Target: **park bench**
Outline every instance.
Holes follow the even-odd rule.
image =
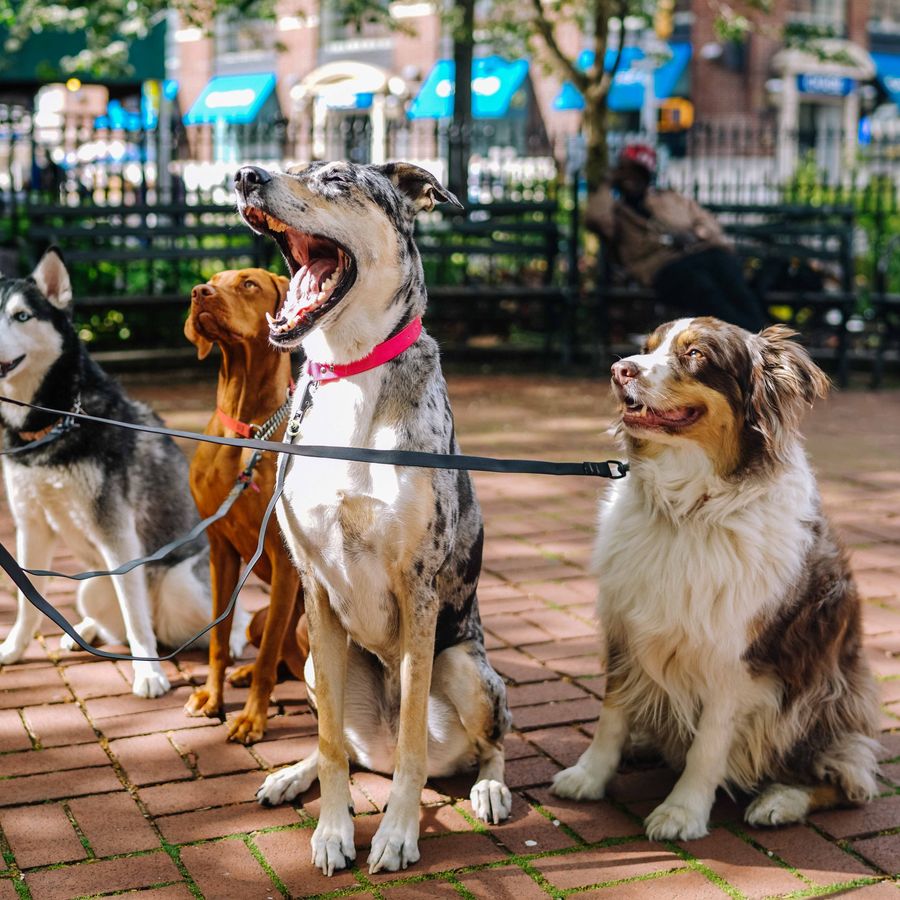
[[[559,270],[564,247],[558,222],[559,208],[555,199],[535,201],[500,201],[468,204],[465,212],[445,212],[420,218],[415,232],[424,268],[429,300],[426,320],[440,340],[443,350],[471,352],[481,346],[495,354],[517,347],[533,354],[537,348],[547,357],[556,349],[565,364],[571,351],[568,324],[570,304],[575,292]]]
[[[706,207],[720,219],[746,269],[748,280],[773,320],[794,326],[815,358],[833,362],[839,384],[846,384],[849,372],[849,336],[846,324],[856,310],[857,296],[854,287],[854,209],[843,206],[810,206],[706,203]],[[657,299],[653,291],[635,284],[617,267],[604,246],[598,279],[593,323],[597,333],[595,354],[634,350],[621,346],[631,335],[642,334],[658,323],[683,314],[680,310],[667,309]]]

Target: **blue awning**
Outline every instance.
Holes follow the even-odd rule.
[[[206,124],[219,120],[234,124],[248,124],[254,121],[259,112],[274,90],[277,77],[272,73],[259,73],[222,76],[217,76],[212,78],[184,117],[184,123],[189,125]]]
[[[496,118],[506,115],[513,96],[522,85],[528,73],[529,65],[526,60],[508,61],[496,55],[473,60],[472,81],[472,113],[475,118]],[[440,60],[435,64],[407,112],[408,118],[414,119],[451,117],[453,112],[453,96],[455,89],[455,64],[453,60]]]
[[[900,54],[882,53],[870,53],[876,66],[877,77],[895,103],[900,107]]]
[[[608,96],[608,106],[611,110],[622,112],[641,110],[644,98],[644,72],[633,64],[644,57],[644,52],[637,46],[625,46]],[[692,53],[691,44],[679,42],[669,44],[671,58],[653,71],[654,94],[657,99],[665,99],[672,96],[690,60]],[[554,108],[560,110],[580,110],[584,108],[584,100],[580,93],[571,82],[566,82],[554,101]],[[579,55],[577,66],[586,71],[594,62],[594,51],[586,50]],[[604,59],[605,71],[611,71],[616,62],[617,50],[607,49]]]

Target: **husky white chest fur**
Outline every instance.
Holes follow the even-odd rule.
[[[627,480],[615,484],[600,516],[595,562],[600,584],[599,613],[607,642],[607,693],[593,742],[576,765],[556,775],[553,789],[564,797],[601,797],[628,743],[654,746],[681,775],[669,797],[646,817],[647,834],[653,839],[687,839],[705,835],[716,788],[725,785],[759,793],[745,814],[753,826],[799,821],[811,810],[870,798],[875,793],[877,706],[874,685],[861,652],[860,607],[846,559],[822,513],[817,487],[800,442],[799,422],[803,409],[826,390],[827,380],[783,327],[773,327],[756,336],[714,319],[685,319],[659,327],[643,352],[613,365],[613,387],[621,408],[621,428],[631,467]]]

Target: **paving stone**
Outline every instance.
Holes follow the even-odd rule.
[[[0,711],[0,753],[31,749],[32,743],[18,710],[10,709]]]
[[[853,847],[866,858],[874,863],[888,875],[900,875],[900,832],[855,842]]]
[[[640,821],[614,807],[608,800],[590,801],[575,801],[559,798],[546,789],[529,789],[528,795],[555,818],[578,834],[583,840],[592,843],[614,838],[643,835],[643,827]]]
[[[351,871],[343,870],[336,872],[329,878],[312,865],[311,843],[313,828],[295,828],[287,830],[277,831],[255,836],[252,840],[273,870],[288,889],[292,897],[303,897],[331,891],[336,891],[358,884]],[[357,864],[361,865],[365,862],[357,850]]]
[[[62,805],[57,803],[7,809],[0,812],[0,825],[10,845],[19,868],[24,869],[56,863],[85,859],[87,855]]]
[[[12,877],[0,878],[0,900],[18,900],[19,896]]]
[[[637,841],[614,846],[536,860],[531,863],[553,886],[563,889],[576,888],[644,875],[657,871],[679,868],[685,865],[679,857],[659,844],[642,841]]]
[[[90,843],[95,854],[101,857],[159,848],[159,839],[132,796],[125,790],[114,793],[81,798],[69,801],[69,808],[82,832]]]
[[[194,775],[165,734],[151,734],[110,741],[109,747],[122,766],[129,780],[136,785],[144,785],[186,780]]]
[[[603,703],[591,696],[585,699],[549,703],[539,706],[520,707],[514,711],[514,724],[517,729],[526,731],[530,728],[536,728],[569,723],[596,720]]]
[[[290,805],[267,808],[253,801],[229,806],[159,817],[155,820],[163,835],[171,843],[177,844],[250,832],[279,826],[296,824],[299,819],[297,811]]]
[[[810,817],[812,822],[836,838],[843,838],[865,834],[870,834],[895,827],[900,821],[900,795],[877,798],[864,806],[858,808],[817,813]]]
[[[253,799],[262,779],[257,771],[211,778],[202,778],[189,781],[141,788],[138,793],[152,815],[157,816],[221,806],[225,806]]]
[[[508,701],[511,708],[543,704],[554,702],[585,699],[589,696],[578,686],[564,680],[554,680],[547,682],[539,682],[518,686],[509,686],[508,691]]]
[[[314,734],[296,738],[265,741],[253,745],[253,753],[262,759],[267,766],[274,770],[286,765],[290,765],[309,756],[318,746],[318,736]]]
[[[658,877],[588,891],[575,895],[580,900],[591,898],[598,900],[674,900],[721,900],[729,895],[716,885],[705,878],[701,873],[684,869]]]
[[[242,840],[232,839],[223,841],[183,848],[181,852],[181,859],[206,900],[234,900],[238,898],[263,898],[280,896],[269,876]]]
[[[56,772],[87,767],[109,765],[110,759],[98,744],[82,744],[68,747],[57,747],[41,750],[31,750],[24,752],[6,754],[0,758],[0,771],[4,777]]]
[[[573,846],[575,841],[569,834],[528,803],[518,794],[513,794],[513,804],[510,818],[498,825],[489,825],[491,836],[515,855],[526,855],[560,849]],[[468,799],[461,804],[468,814],[475,818],[471,803]]]
[[[507,763],[505,772],[507,785],[511,788],[522,788],[545,784],[549,783],[561,767],[545,757],[529,757],[524,759],[512,760]]]
[[[486,835],[474,833],[455,833],[420,839],[419,843],[420,859],[415,865],[414,874],[421,875],[446,871],[449,872],[469,866],[476,866],[508,859],[508,853],[496,844]],[[381,872],[367,876],[373,883],[378,884],[397,879],[398,873]],[[367,852],[359,855],[360,863],[364,862]]]
[[[570,726],[560,726],[556,727],[535,730],[527,733],[527,741],[539,748],[561,765],[566,767],[574,765],[590,744],[590,739],[577,728]]]
[[[189,729],[172,733],[168,736],[204,777],[259,769],[259,764],[246,746],[238,743],[227,741],[225,728],[211,729]]]
[[[149,855],[111,860],[90,861],[60,868],[27,874],[25,880],[34,897],[43,900],[69,900],[74,897],[153,886],[182,881],[181,875],[171,858],[161,851]]]
[[[383,888],[381,893],[388,900],[422,900],[423,896],[440,900],[459,900],[460,894],[452,884],[446,881],[438,880],[430,880],[426,882],[418,882]],[[542,896],[546,900],[546,895]]]
[[[114,695],[131,695],[132,685],[123,671],[114,661],[97,660],[92,662],[67,666],[65,670],[65,677],[72,689],[80,699],[85,700],[92,698]]]
[[[94,730],[77,704],[66,704],[30,707],[23,711],[29,727],[43,747],[70,745],[96,741],[96,736]]]
[[[53,799],[61,799],[117,790],[121,788],[121,784],[111,766],[106,766],[62,772],[55,772],[0,780],[0,806],[10,806]]]
[[[459,876],[459,880],[466,890],[479,900],[547,900],[547,895],[535,881],[518,867],[510,866],[487,869]]]

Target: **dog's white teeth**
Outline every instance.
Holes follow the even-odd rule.
[[[267,310],[265,314],[268,323],[270,327],[275,325],[277,321]]]
[[[287,226],[283,223],[268,214],[265,214],[266,222],[270,230],[277,232],[284,232]]]

